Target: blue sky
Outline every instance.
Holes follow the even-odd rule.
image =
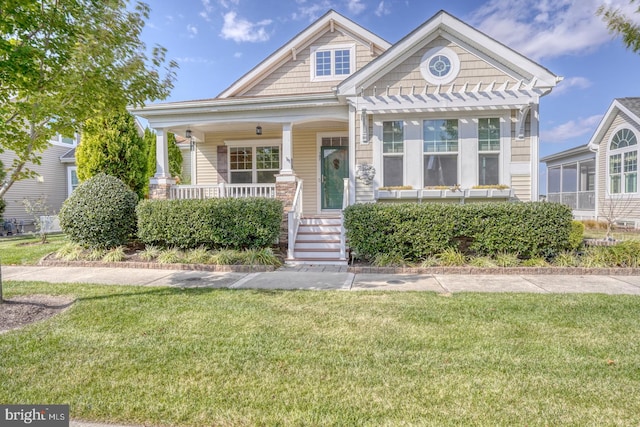
[[[142,37],[149,47],[158,44],[168,48],[168,58],[178,61],[177,81],[169,101],[175,101],[213,98],[261,61],[330,9],[334,9],[391,43],[396,42],[439,11],[443,9],[565,78],[553,93],[542,98],[540,107],[541,157],[588,142],[603,115],[614,98],[640,95],[640,55],[626,50],[620,39],[612,36],[595,12],[601,4],[618,6],[640,23],[640,14],[633,12],[640,4],[631,5],[628,0],[288,0],[146,0],[152,11]]]

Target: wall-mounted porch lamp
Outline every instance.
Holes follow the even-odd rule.
[[[257,127],[256,125],[256,135],[262,135],[262,128],[259,124]]]
[[[190,146],[190,151],[194,151],[195,147],[194,145],[194,141],[192,137],[192,131],[189,129],[188,128],[185,132],[185,137],[189,140]]]

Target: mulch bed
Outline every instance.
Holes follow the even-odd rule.
[[[5,299],[0,306],[0,333],[17,328],[39,321],[49,318],[65,310],[73,304],[74,299],[62,296],[40,295],[29,295],[25,296],[17,296],[10,299]]]

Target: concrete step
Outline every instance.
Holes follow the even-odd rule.
[[[294,258],[297,259],[313,258],[316,259],[331,259],[340,260],[340,249],[314,249],[294,248]]]
[[[325,218],[327,217],[317,218],[304,217],[300,219],[302,225],[334,225],[339,226],[343,223],[340,218]]]
[[[322,234],[329,233],[341,233],[341,227],[332,225],[306,225],[300,224],[298,229],[298,233],[318,233]]]
[[[296,241],[295,245],[294,250],[307,249],[321,249],[340,250],[340,241],[338,240],[336,241],[333,240],[329,241]]]
[[[325,242],[340,241],[340,233],[327,233],[323,234],[311,232],[312,233],[301,233],[299,232],[296,239],[296,243],[299,242]]]

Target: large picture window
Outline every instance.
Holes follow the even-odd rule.
[[[424,187],[441,186],[453,186],[459,183],[458,176],[458,121],[455,119],[447,120],[427,120],[423,121],[424,181]]]
[[[402,121],[388,121],[383,123],[383,186],[403,186],[404,176],[404,125]]]
[[[276,174],[280,171],[280,146],[249,146],[241,147],[229,147],[229,157],[230,183],[274,183]]]
[[[611,141],[609,148],[608,168],[609,168],[609,194],[633,193],[637,193],[637,178],[638,160],[637,162],[638,150],[637,137],[633,131],[629,129],[621,129],[615,133]]]

